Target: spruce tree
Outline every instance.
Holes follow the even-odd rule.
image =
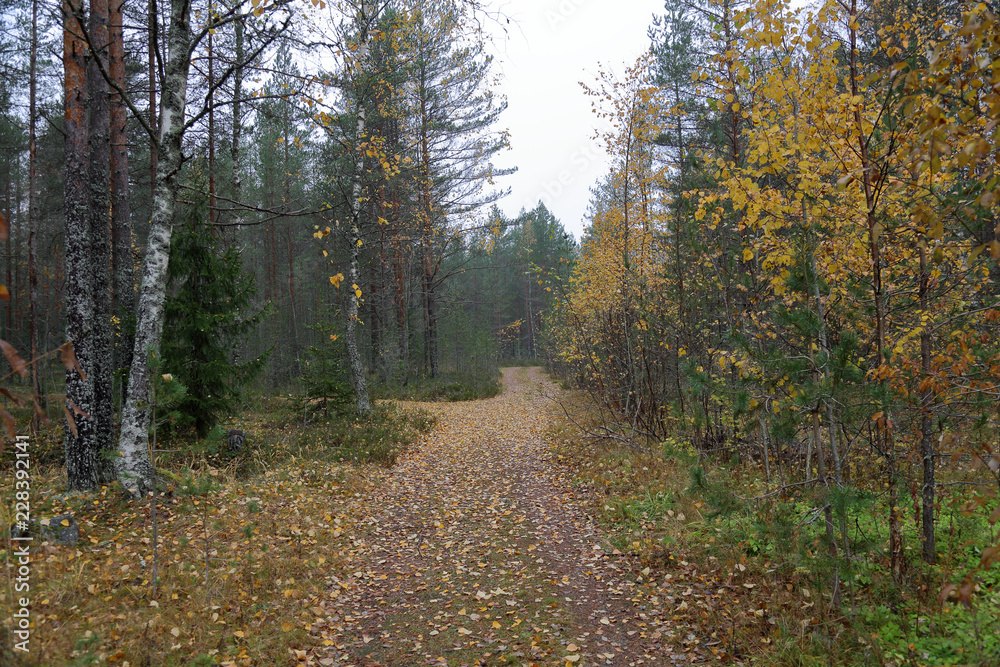
[[[171,244],[163,346],[163,367],[188,389],[177,408],[183,425],[193,426],[200,437],[205,437],[222,416],[233,413],[244,387],[262,369],[270,350],[257,358],[241,363],[236,360],[237,345],[264,319],[267,308],[253,312],[250,303],[256,292],[253,277],[243,272],[242,258],[234,245],[223,250],[209,223],[207,202],[202,198],[189,207],[185,220],[176,230]]]

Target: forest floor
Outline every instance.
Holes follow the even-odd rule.
[[[585,510],[566,467],[558,464],[545,439],[557,409],[550,397],[559,391],[537,368],[509,368],[503,372],[504,391],[496,398],[458,403],[412,403],[438,417],[436,428],[387,469],[369,469],[365,485],[338,510],[352,516],[354,540],[338,566],[339,576],[329,575],[325,620],[311,625],[316,646],[306,659],[325,665],[669,665],[689,660],[683,652],[673,653],[669,612],[664,610],[665,584],[651,582],[638,560],[611,547]]]

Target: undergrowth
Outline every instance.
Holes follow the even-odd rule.
[[[499,368],[448,372],[443,372],[436,378],[424,376],[411,377],[404,383],[397,382],[377,385],[372,388],[372,395],[376,398],[423,402],[446,401],[461,401],[491,398],[498,395],[502,389]]]
[[[826,541],[820,495],[802,486],[761,499],[769,487],[754,465],[724,464],[705,458],[682,438],[630,447],[585,436],[594,413],[584,395],[575,391],[568,407],[575,424],[566,419],[552,434],[557,461],[570,467],[617,550],[640,559],[674,608],[675,648],[699,659],[749,665],[825,665],[905,667],[960,665],[995,667],[1000,664],[1000,565],[978,573],[971,606],[961,605],[954,592],[979,565],[984,549],[996,541],[996,528],[988,523],[983,512],[970,511],[974,494],[965,487],[948,485],[940,501],[937,565],[929,568],[920,561],[919,522],[911,519],[904,526],[909,566],[901,585],[892,580],[884,547],[885,497],[862,492],[831,494],[834,522],[849,519],[848,540],[833,557]],[[900,492],[902,516],[916,517],[913,495]],[[951,597],[939,595],[948,583]],[[841,598],[834,604],[835,586]]]

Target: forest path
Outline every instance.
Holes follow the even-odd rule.
[[[454,403],[414,403],[438,416],[437,426],[390,469],[373,472],[366,489],[350,502],[355,518],[353,546],[347,556],[347,578],[331,577],[326,607],[338,608],[321,633],[327,647],[316,653],[321,664],[342,666],[493,665],[667,665],[686,660],[683,654],[671,654],[655,587],[646,587],[628,559],[613,553],[574,496],[567,472],[553,462],[544,438],[554,403],[544,395],[559,392],[536,368],[504,369],[504,393],[492,399]]]

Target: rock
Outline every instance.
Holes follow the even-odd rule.
[[[79,528],[73,517],[67,514],[54,517],[49,520],[48,525],[42,525],[42,537],[47,540],[53,543],[68,546],[74,546],[79,540]]]

